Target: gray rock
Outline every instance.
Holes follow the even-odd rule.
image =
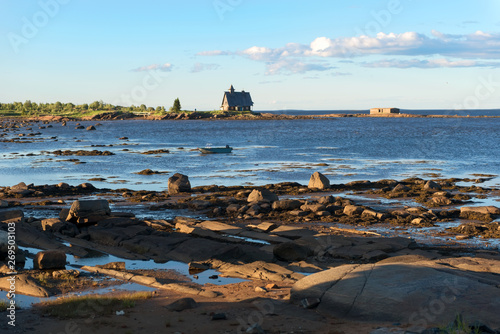
[[[247,199],[248,202],[252,202],[267,201],[271,202],[278,201],[279,199],[277,195],[270,191],[266,189],[260,189],[262,190],[254,189],[249,195]]]
[[[431,180],[430,180],[426,182],[423,188],[423,189],[428,191],[432,191],[432,192],[441,190],[441,186],[440,186],[435,182]]]
[[[190,184],[188,176],[178,173],[177,173],[168,179],[168,191],[169,195],[174,195],[180,193],[187,192],[191,192],[191,184]]]
[[[319,172],[314,172],[311,176],[308,186],[309,189],[326,189],[330,188],[330,182],[328,178]]]
[[[12,222],[16,223],[24,221],[24,214],[22,210],[0,210],[0,222],[8,223]]]
[[[406,192],[411,190],[410,188],[400,183],[398,183],[392,190],[392,192]]]
[[[353,320],[366,321],[410,323],[412,330],[422,331],[431,325],[447,323],[453,320],[457,313],[467,314],[471,318],[479,318],[490,326],[496,327],[500,325],[497,311],[500,307],[500,297],[497,286],[498,278],[489,275],[487,279],[479,279],[485,274],[477,272],[470,272],[466,275],[461,271],[431,261],[385,264],[345,265],[307,276],[295,283],[291,291],[291,301],[297,303],[306,298],[321,298],[317,311],[321,314],[332,317],[349,318]]]

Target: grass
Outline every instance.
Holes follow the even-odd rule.
[[[465,321],[463,316],[459,314],[460,315],[457,315],[454,321],[446,327],[440,329],[444,329],[447,333],[452,334],[481,334],[482,331],[480,329],[476,328],[470,329],[469,324]]]
[[[51,316],[65,319],[72,318],[83,318],[98,315],[110,315],[117,311],[128,308],[132,308],[136,305],[136,301],[152,298],[152,292],[136,292],[134,293],[124,293],[109,295],[97,295],[75,296],[68,297],[42,303],[38,305],[42,313]]]
[[[9,306],[9,301],[5,300],[0,300],[0,312],[2,312],[6,311],[8,306]]]

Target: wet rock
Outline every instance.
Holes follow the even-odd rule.
[[[42,251],[37,253],[35,258],[33,261],[34,268],[43,270],[48,269],[65,269],[66,261],[66,255],[63,251],[57,250],[48,250],[46,251]]]
[[[41,226],[42,230],[54,233],[59,233],[72,237],[80,233],[79,232],[78,228],[73,224],[63,221],[58,218],[52,218],[48,219],[41,219]]]
[[[28,187],[24,182],[22,182],[18,184],[11,187],[10,186],[9,193],[12,194],[17,195],[21,197],[28,196],[34,193],[34,191],[29,189],[29,185]]]
[[[300,207],[301,206],[301,202],[297,200],[293,200],[285,199],[287,200],[282,200],[274,201],[272,205],[272,210],[287,211],[294,210]]]
[[[9,206],[9,202],[7,201],[0,200],[0,208],[7,208]]]
[[[311,250],[303,246],[293,242],[287,242],[276,245],[274,248],[273,251],[274,256],[279,260],[291,262],[305,260],[308,256],[312,254]]]
[[[314,172],[312,175],[308,184],[308,188],[311,189],[326,189],[330,188],[330,182],[328,178],[319,172]]]
[[[168,179],[168,191],[169,195],[174,195],[180,193],[187,192],[191,192],[191,184],[190,184],[188,176],[178,173],[177,173]]]
[[[254,189],[249,195],[247,199],[248,202],[252,202],[267,201],[271,202],[278,201],[279,199],[277,195],[270,191],[266,189]]]
[[[73,202],[68,214],[66,221],[73,222],[81,224],[90,224],[95,223],[101,220],[105,219],[111,215],[111,211],[107,200],[77,200]]]
[[[226,207],[226,213],[230,215],[236,214],[241,207],[240,205],[236,204],[231,204]]]
[[[97,268],[109,269],[116,270],[120,270],[122,271],[126,269],[125,262],[119,261],[115,261],[117,262],[112,262],[102,265],[96,265]]]
[[[300,301],[300,304],[303,308],[310,309],[317,307],[320,303],[322,301],[318,298],[305,298]]]
[[[71,278],[69,277],[75,278],[79,276],[80,275],[80,271],[73,269],[69,270],[57,270],[52,272],[52,277],[58,279],[56,278],[61,278],[65,277],[66,278]]]
[[[89,126],[85,129],[88,131],[92,131],[97,129],[95,127],[91,125],[92,126]]]
[[[335,201],[335,198],[333,196],[329,195],[330,196],[323,196],[318,199],[318,203],[321,204],[325,205],[336,202]]]

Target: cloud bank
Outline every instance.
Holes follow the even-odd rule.
[[[151,71],[159,70],[160,71],[169,72],[172,70],[172,66],[170,63],[166,63],[164,64],[154,64],[137,68],[132,70],[132,71],[136,72]]]
[[[373,55],[394,56],[433,57],[437,56],[455,58],[454,60],[444,59],[430,59],[396,60],[392,59],[379,62],[363,63],[362,66],[371,67],[389,67],[406,68],[415,67],[426,68],[449,67],[473,67],[498,66],[496,61],[500,59],[500,34],[479,31],[469,34],[445,34],[433,29],[430,36],[416,32],[392,33],[379,33],[375,36],[365,36],[336,38],[320,37],[315,39],[308,45],[296,43],[290,43],[278,48],[273,48],[254,46],[241,51],[231,51],[213,50],[201,52],[197,55],[206,56],[215,56],[234,55],[265,63],[267,74],[290,73],[302,73],[310,71],[326,71],[336,67],[331,66],[326,59],[354,59]],[[496,60],[492,62],[478,61],[474,59],[489,60]]]

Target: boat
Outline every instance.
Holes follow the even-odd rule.
[[[233,149],[233,148],[228,145],[224,146],[226,147],[211,147],[199,148],[200,152],[204,154],[208,154],[227,153],[231,153]]]

